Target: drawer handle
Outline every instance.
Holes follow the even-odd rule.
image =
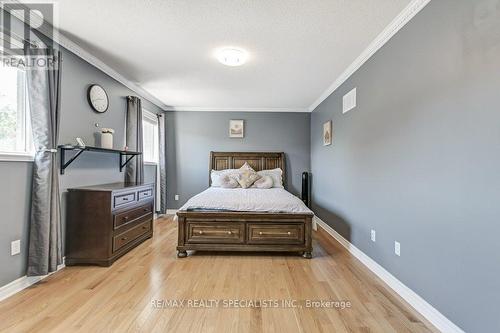
[[[203,233],[203,231],[199,231],[199,234],[202,235]]]
[[[123,201],[127,201],[130,200],[126,197],[122,198]]]
[[[128,240],[128,237],[123,237],[120,239],[124,241]]]
[[[289,231],[288,230],[287,235],[291,235],[291,232]],[[259,235],[263,235],[263,232],[259,232]]]
[[[147,208],[143,209],[144,212],[148,212],[149,210],[150,209],[145,209]]]
[[[142,229],[145,229],[143,230],[147,229],[147,226],[142,226]]]
[[[127,220],[130,218],[127,216],[126,216],[122,219]]]
[[[230,231],[226,232],[230,235],[232,234],[232,231]]]

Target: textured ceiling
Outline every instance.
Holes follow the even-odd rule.
[[[244,109],[307,109],[339,76],[395,17],[409,4],[411,0],[239,0],[146,0],[57,0],[59,13],[57,24],[62,33],[108,65],[170,106],[183,108]],[[214,49],[222,46],[236,46],[246,49],[250,55],[249,63],[240,67],[227,67],[218,63],[213,54]]]

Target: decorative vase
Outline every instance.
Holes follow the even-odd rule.
[[[113,134],[108,132],[104,133],[101,133],[101,147],[107,149],[113,149]]]

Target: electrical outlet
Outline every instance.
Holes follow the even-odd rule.
[[[372,229],[371,232],[371,240],[372,242],[376,242],[376,231]]]
[[[19,254],[21,251],[21,245],[20,240],[16,240],[11,242],[11,255],[13,256]]]
[[[398,257],[399,256],[401,255],[401,246],[399,242],[395,241],[394,248],[395,253]]]
[[[179,200],[179,196],[177,193],[174,198],[176,202],[177,201]]]

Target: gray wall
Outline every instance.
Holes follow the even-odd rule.
[[[28,229],[29,206],[31,187],[32,163],[24,162],[4,162],[0,161],[0,210],[1,214],[0,221],[0,287],[26,274]],[[10,256],[10,246],[11,242],[20,238],[22,249],[20,255]]]
[[[286,153],[286,162],[288,182],[288,189],[295,194],[300,194],[302,171],[310,171],[310,113],[304,113],[200,112],[166,112],[167,128],[167,168],[168,207],[172,209],[180,207],[190,197],[202,191],[208,187],[209,165],[209,151],[282,151]],[[245,119],[245,138],[237,139],[228,137],[229,119]],[[174,201],[174,194],[180,194],[180,201]]]
[[[126,100],[125,96],[137,94],[73,54],[65,51],[64,58],[62,80],[62,110],[59,142],[62,144],[67,143],[75,143],[75,137],[81,137],[86,144],[99,146],[99,128],[94,127],[96,122],[102,127],[110,127],[115,129],[114,140],[114,148],[121,149],[125,146],[125,130]],[[65,170],[65,174],[60,176],[60,187],[62,194],[62,213],[65,217],[65,209],[66,189],[73,187],[124,181],[124,173],[119,171],[119,155],[85,152]],[[92,111],[87,101],[86,92],[89,85],[94,83],[103,86],[107,91],[110,101],[109,109],[103,115]],[[158,107],[142,98],[143,107],[152,112],[163,112]],[[147,173],[149,167],[145,167]],[[153,180],[149,176],[147,180]]]
[[[298,194],[300,189],[301,172],[310,170],[310,114],[271,113],[175,112],[167,112],[168,208],[177,208],[191,196],[207,188],[208,168],[208,155],[210,150],[234,151],[283,151],[287,153],[287,165],[289,176],[289,189]],[[114,142],[115,148],[124,147],[124,130],[126,106],[125,96],[135,94],[121,84],[71,53],[65,50],[62,77],[62,102],[60,143],[74,143],[74,137],[81,137],[89,145],[97,144],[95,133],[99,130],[93,125],[98,122],[101,127],[111,127],[115,129]],[[29,208],[32,164],[24,162],[0,162],[1,185],[0,196],[0,210],[6,212],[1,220],[0,250],[0,286],[25,275],[27,250]],[[60,178],[62,200],[63,220],[65,215],[66,188],[103,183],[122,181],[123,175],[118,168],[118,156],[107,154],[84,152],[66,171]],[[107,91],[110,99],[110,109],[104,114],[94,113],[88,105],[86,98],[87,87],[93,83],[101,84]],[[245,139],[228,139],[228,124],[230,119],[246,119]],[[20,255],[10,257],[10,242],[20,238],[22,242],[22,251]],[[146,166],[146,176],[148,181],[153,181],[155,177],[155,166]],[[162,112],[159,108],[143,99],[143,107],[153,112]],[[174,201],[174,194],[180,194],[180,201]]]
[[[60,144],[67,143],[75,143],[74,137],[82,137],[87,145],[96,145],[95,134],[98,130],[94,125],[97,121],[102,127],[110,127],[115,129],[114,142],[115,148],[123,148],[125,140],[124,133],[126,106],[126,95],[137,95],[121,84],[94,67],[68,51],[64,50],[62,79]],[[0,190],[0,211],[2,211],[0,241],[0,287],[20,277],[25,275],[27,252],[29,206],[31,190],[31,181],[32,163],[22,162],[0,162],[0,182],[2,186]],[[65,214],[65,194],[66,188],[95,184],[123,181],[124,174],[119,172],[118,163],[118,155],[86,152],[70,166],[66,170],[65,175],[60,176],[60,182],[62,197],[63,221]],[[92,111],[87,101],[86,96],[87,87],[94,83],[101,84],[107,91],[110,101],[110,106],[107,112],[103,114],[98,114]],[[10,256],[10,242],[17,239],[21,239],[22,250],[20,255]],[[143,107],[153,112],[162,112],[159,108],[143,99]]]
[[[500,246],[497,238],[499,234],[500,199],[500,74],[500,1],[441,0],[432,2],[311,114],[311,158],[314,210],[321,218],[467,332],[500,332],[499,304]],[[357,86],[358,108],[342,115],[342,96]],[[334,145],[322,147],[321,135],[322,123],[330,119],[334,121]],[[401,258],[394,254],[394,240],[401,241]],[[377,243],[370,242],[370,231],[373,227],[377,232]]]

